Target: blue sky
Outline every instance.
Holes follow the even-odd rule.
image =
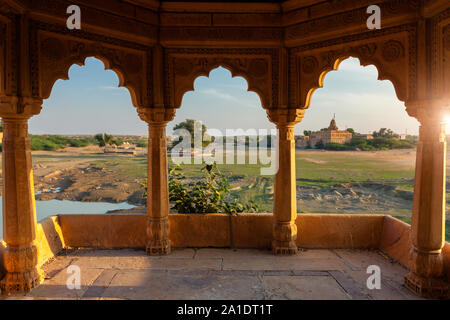
[[[88,58],[84,67],[73,65],[69,71],[69,81],[59,80],[55,83],[50,98],[45,100],[41,114],[30,119],[30,133],[35,134],[94,134],[99,133],[147,135],[147,126],[138,117],[127,89],[118,87],[118,78],[113,71],[105,70],[102,62],[93,58]],[[305,130],[316,130],[327,127],[335,112],[338,126],[343,129],[350,127],[361,133],[368,133],[383,127],[390,128],[399,133],[418,134],[418,123],[415,119],[408,116],[403,103],[398,100],[391,82],[377,80],[378,72],[374,66],[362,67],[357,59],[348,59],[341,64],[338,71],[334,71],[327,74],[324,87],[314,93],[310,108],[307,110],[303,121],[297,125],[295,130],[298,135]],[[230,72],[221,67],[212,71],[208,77],[200,77],[195,80],[194,86],[195,90],[184,95],[181,108],[177,111],[176,118],[167,126],[169,135],[173,126],[187,118],[201,120],[207,127],[221,130],[230,129],[271,129],[275,127],[269,122],[256,93],[247,91],[247,82],[241,77],[232,78]]]

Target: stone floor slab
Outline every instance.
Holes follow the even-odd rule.
[[[66,250],[42,267],[46,276],[45,282],[26,295],[0,297],[0,299],[82,299],[86,300],[111,299],[216,299],[232,300],[241,299],[247,300],[262,299],[419,299],[403,286],[403,276],[407,273],[407,269],[388,258],[378,251],[350,250],[300,250],[299,254],[292,256],[273,256],[269,250],[237,249],[205,249],[175,249],[170,256],[148,257],[144,250],[125,249],[121,250]],[[368,265],[379,265],[382,273],[380,290],[371,290],[367,288],[366,282],[369,275],[366,270]],[[71,265],[78,265],[81,271],[81,290],[68,290],[66,283],[69,276],[66,269]]]
[[[263,276],[263,285],[267,295],[266,299],[277,300],[281,299],[284,300],[346,300],[350,298],[335,280],[332,276]]]

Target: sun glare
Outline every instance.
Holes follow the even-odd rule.
[[[446,133],[447,135],[450,134],[450,115],[446,115],[444,118],[444,122],[446,126]]]

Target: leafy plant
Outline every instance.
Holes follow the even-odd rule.
[[[94,138],[97,142],[97,144],[101,147],[103,147],[107,145],[113,145],[111,144],[119,145],[123,142],[119,140],[121,139],[116,139],[111,135],[105,133],[103,134],[98,134],[94,136]]]
[[[205,176],[199,181],[187,181],[180,166],[176,166],[169,171],[169,200],[174,203],[173,208],[179,213],[205,214],[206,213],[227,213],[258,212],[258,206],[252,201],[245,203],[241,203],[231,195],[230,185],[215,164],[205,164],[201,170]]]

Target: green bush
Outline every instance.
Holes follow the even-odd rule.
[[[187,182],[179,165],[169,171],[169,200],[174,203],[173,209],[180,213],[204,214],[209,213],[227,213],[258,212],[258,207],[252,200],[247,203],[242,203],[231,196],[230,186],[226,179],[219,171],[215,163],[210,165],[206,164],[201,171],[206,175],[199,181]]]
[[[63,149],[67,147],[84,147],[93,144],[93,139],[83,138],[72,138],[55,135],[30,135],[31,150],[35,151],[38,150],[55,151],[53,150]]]
[[[410,149],[415,147],[417,143],[415,140],[400,140],[389,138],[378,137],[374,139],[369,140],[362,138],[354,138],[349,142],[344,144],[330,143],[324,145],[320,143],[316,145],[316,148],[337,151],[350,151],[355,150],[370,151],[381,150],[404,149]]]

